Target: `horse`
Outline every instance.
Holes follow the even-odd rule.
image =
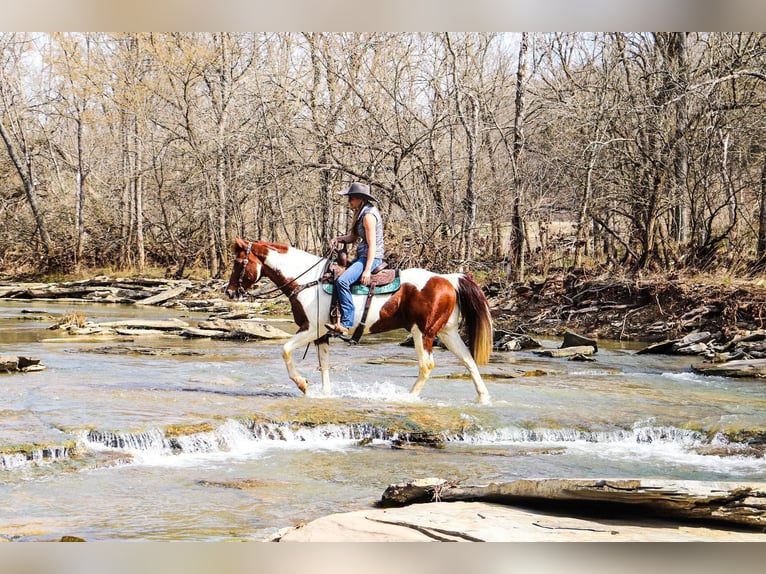
[[[409,394],[419,396],[434,367],[433,348],[436,338],[462,362],[469,372],[480,403],[489,403],[489,394],[477,366],[488,362],[492,347],[492,321],[486,297],[470,275],[461,273],[439,274],[424,269],[409,268],[400,270],[400,288],[393,293],[373,295],[364,327],[364,333],[378,333],[403,328],[411,333],[418,358],[419,374]],[[323,395],[331,394],[329,375],[329,334],[324,326],[330,315],[331,297],[321,286],[321,278],[331,262],[328,258],[317,256],[287,244],[263,241],[249,241],[238,236],[231,247],[235,257],[230,278],[224,290],[228,298],[244,297],[253,285],[264,275],[273,282],[276,288],[288,297],[297,331],[282,347],[282,356],[290,378],[305,395],[308,390],[308,380],[297,371],[292,359],[293,351],[312,342],[317,346]],[[355,313],[353,330],[361,321],[366,295],[354,295]],[[468,344],[461,339],[460,330],[464,326]]]

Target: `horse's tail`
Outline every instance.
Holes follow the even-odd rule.
[[[461,315],[468,340],[468,346],[475,361],[480,366],[488,363],[493,344],[493,332],[492,321],[488,302],[482,290],[469,275],[460,274],[458,278],[457,292]]]

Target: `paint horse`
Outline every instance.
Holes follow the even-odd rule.
[[[470,276],[458,273],[438,274],[422,269],[413,268],[400,270],[401,287],[393,293],[373,295],[364,326],[364,333],[377,333],[403,328],[412,334],[419,364],[419,375],[409,393],[418,396],[434,367],[433,347],[436,337],[461,360],[469,372],[481,403],[489,402],[489,395],[477,365],[487,364],[492,347],[492,321],[486,297]],[[291,357],[295,350],[311,342],[317,345],[323,393],[330,394],[329,365],[329,336],[324,325],[330,314],[331,296],[322,289],[321,278],[330,261],[288,245],[237,238],[232,246],[236,259],[225,292],[231,298],[243,296],[264,274],[288,297],[298,332],[283,345],[282,354],[290,378],[304,394],[308,389],[308,382],[297,370]],[[366,295],[354,295],[355,310],[354,328],[361,322]],[[460,328],[465,327],[467,343],[461,338]]]

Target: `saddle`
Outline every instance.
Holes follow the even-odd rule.
[[[390,269],[384,261],[371,271],[370,285],[366,286],[358,282],[351,285],[351,293],[355,295],[366,295],[365,305],[361,320],[348,342],[356,343],[360,340],[366,325],[366,321],[373,295],[380,294],[389,294],[397,291],[401,284],[398,269]],[[346,260],[345,251],[340,251],[336,261],[331,263],[320,281],[325,292],[332,295],[330,314],[331,321],[338,323],[340,313],[337,292],[334,288],[335,282],[346,269]]]
[[[352,294],[358,295],[379,294],[385,294],[394,292],[398,290],[400,286],[398,269],[389,269],[384,261],[371,271],[370,285],[366,286],[358,282],[352,284],[351,289]],[[346,266],[342,266],[337,263],[332,263],[329,269],[323,276],[321,282],[326,293],[330,294],[334,294],[334,289],[335,281],[346,271]]]

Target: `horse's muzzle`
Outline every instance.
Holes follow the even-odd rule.
[[[241,290],[236,290],[230,289],[228,285],[225,285],[222,290],[225,295],[230,299],[234,299],[241,296],[242,295],[238,292]]]

